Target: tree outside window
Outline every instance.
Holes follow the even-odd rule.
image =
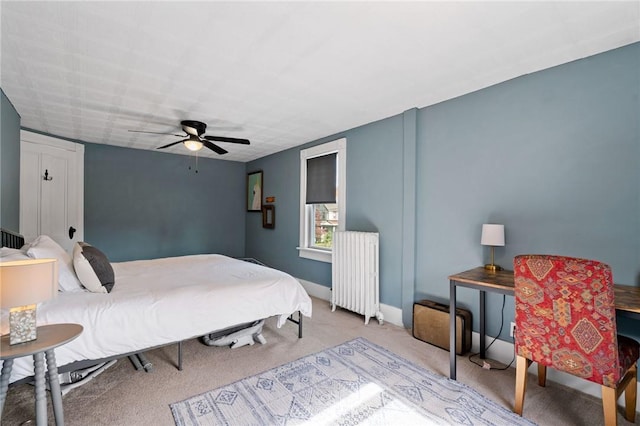
[[[314,204],[314,241],[313,246],[321,248],[332,248],[333,236],[334,232],[337,228],[339,223],[338,206],[337,204]]]

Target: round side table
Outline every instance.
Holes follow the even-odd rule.
[[[56,426],[64,426],[63,407],[54,349],[73,340],[82,333],[83,327],[78,324],[67,323],[46,325],[37,327],[37,339],[32,341],[13,345],[9,345],[9,335],[0,336],[0,360],[4,360],[0,376],[0,418],[4,407],[14,358],[32,355],[34,362],[35,392],[36,425],[47,425],[47,411],[45,373],[45,354],[51,395]]]

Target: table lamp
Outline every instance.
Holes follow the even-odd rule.
[[[58,289],[58,272],[56,259],[30,259],[5,262],[0,262],[0,308],[9,310],[9,341],[10,345],[36,340],[36,304],[55,297]]]
[[[482,229],[481,244],[484,245],[490,246],[491,250],[491,263],[484,266],[484,268],[488,270],[493,272],[498,271],[503,269],[499,266],[494,264],[494,246],[505,246],[504,229],[504,225],[500,224],[483,224]]]

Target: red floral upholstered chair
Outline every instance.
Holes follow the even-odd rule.
[[[522,415],[526,383],[527,369],[532,362],[538,363],[538,382],[542,387],[546,383],[546,366],[601,384],[605,425],[615,425],[617,421],[616,401],[621,393],[625,392],[625,418],[633,423],[635,419],[637,379],[637,361],[639,357],[639,343],[625,336],[617,335],[612,274],[609,266],[596,261],[558,256],[540,255],[521,255],[514,258],[516,325],[515,347],[517,356],[516,375],[515,412]]]

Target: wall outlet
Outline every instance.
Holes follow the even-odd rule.
[[[514,337],[515,332],[516,328],[516,324],[515,322],[511,322],[510,325],[510,336],[513,337]]]

